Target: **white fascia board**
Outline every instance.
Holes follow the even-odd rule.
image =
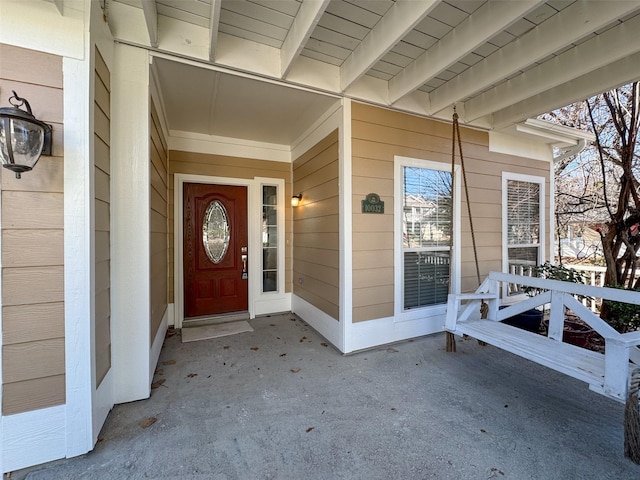
[[[520,39],[509,44],[437,89],[430,94],[432,112],[436,112],[460,100],[486,88],[502,80],[574,42],[578,38],[588,35],[602,27],[636,9],[637,1],[620,1],[618,2],[576,2],[524,35]]]
[[[158,15],[156,1],[154,0],[141,0],[143,13],[145,19],[146,27],[149,37],[149,44],[154,48],[158,47]]]
[[[553,160],[553,152],[550,144],[538,141],[528,141],[511,134],[493,131],[489,131],[489,151],[499,153],[550,162]]]
[[[258,75],[279,78],[281,73],[280,66],[280,50],[273,47],[222,33],[219,33],[218,37],[216,57],[216,64]],[[191,56],[187,52],[185,55]]]
[[[345,90],[363,75],[372,67],[403,38],[432,10],[439,4],[441,0],[431,0],[420,2],[412,0],[397,0],[389,10],[369,32],[359,45],[349,56],[341,66],[341,89]]]
[[[116,39],[134,44],[149,46],[149,38],[143,10],[120,2],[110,1],[108,12],[108,22],[113,35]]]
[[[429,116],[429,95],[423,91],[416,90],[404,96],[396,102],[394,103],[393,108],[399,110],[407,112],[411,114],[415,114],[423,116]],[[451,122],[452,116],[450,115],[446,120]]]
[[[315,60],[301,55],[292,66],[286,78],[287,82],[289,82],[319,90],[325,92],[337,94],[340,90],[340,71],[339,67]]]
[[[577,145],[577,140],[559,135],[554,134],[549,131],[541,130],[521,124],[517,124],[515,127],[518,132],[539,137],[543,139],[544,143],[548,143],[560,147],[565,147]]]
[[[514,2],[502,2],[490,1],[486,3],[433,46],[421,55],[389,81],[390,98],[391,104],[419,87],[442,72],[494,36],[497,31],[501,31],[521,18],[544,1],[540,0],[529,0]]]
[[[548,121],[535,118],[529,118],[524,123],[524,124],[541,130],[553,132],[555,134],[561,135],[567,138],[576,140],[583,139],[590,141],[594,141],[596,137],[593,133],[562,125],[559,125]]]
[[[472,120],[509,106],[534,95],[544,92],[575,78],[603,67],[610,63],[623,59],[640,51],[640,44],[637,33],[640,29],[640,16],[636,16],[623,24],[613,28],[546,62],[466,102],[466,110],[468,118]]]
[[[323,14],[329,4],[329,0],[317,0],[313,2],[307,1],[301,3],[299,10],[287,35],[284,41],[280,52],[281,62],[281,77],[286,77],[292,65],[299,55]]]
[[[493,113],[489,118],[494,128],[498,130],[514,123],[524,121],[527,117],[551,111],[561,106],[580,101],[602,92],[636,80],[640,77],[640,52],[624,58],[566,83]]]
[[[85,30],[85,7],[83,3],[78,4],[74,3],[70,4],[71,8],[65,8],[65,16],[61,15],[54,3],[18,0],[1,0],[0,5],[0,43],[8,44],[70,58],[83,59],[85,52],[84,48]]]
[[[291,163],[291,151],[288,145],[275,144],[245,140],[241,139],[174,130],[170,130],[167,142],[169,150],[218,155],[284,162]]]
[[[361,99],[366,102],[387,106],[389,104],[388,97],[388,82],[384,80],[366,75],[356,81],[345,93],[346,96],[356,99]]]

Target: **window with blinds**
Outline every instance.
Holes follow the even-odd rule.
[[[530,275],[533,268],[540,263],[540,243],[541,217],[540,213],[541,197],[541,187],[540,183],[515,180],[507,180],[507,200],[506,217],[507,229],[506,233],[508,266],[510,273],[522,275]]]
[[[402,166],[402,228],[403,268],[403,310],[446,303],[449,289],[452,225],[452,184],[450,172],[410,166]]]

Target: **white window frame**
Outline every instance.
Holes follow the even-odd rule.
[[[284,293],[285,289],[285,241],[285,198],[284,193],[285,187],[284,180],[259,177],[254,178],[258,184],[256,195],[261,207],[256,209],[257,213],[257,224],[260,225],[259,230],[261,236],[263,187],[267,186],[276,187],[277,191],[277,288],[275,291],[263,292],[263,280],[262,241],[258,242],[257,249],[254,254],[258,261],[257,269],[260,273],[256,275],[257,284],[255,288],[257,296],[257,301],[265,301],[274,296]]]
[[[404,310],[404,267],[402,233],[403,199],[403,167],[407,166],[427,169],[445,171],[451,174],[451,165],[445,163],[400,156],[394,156],[394,276],[395,280],[394,293],[394,319],[395,323],[422,319],[446,314],[446,304],[420,307]],[[459,293],[461,280],[460,269],[460,169],[457,164],[454,170],[453,215],[453,244],[451,249],[450,266],[451,271],[450,286],[450,293]]]
[[[508,239],[508,181],[517,181],[539,184],[539,243],[537,264],[541,265],[546,257],[546,201],[545,203],[546,194],[545,185],[546,181],[545,177],[507,172],[502,172],[502,271],[509,274],[509,259],[508,252],[509,248]],[[524,295],[508,295],[508,284],[503,284],[503,298],[518,299]]]

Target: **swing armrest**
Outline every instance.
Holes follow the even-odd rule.
[[[494,293],[464,293],[460,294],[455,294],[455,298],[458,300],[494,300],[498,298],[498,295]]]

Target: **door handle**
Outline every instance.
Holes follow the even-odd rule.
[[[248,255],[246,254],[242,254],[241,256],[241,260],[243,264],[242,272],[241,277],[243,279],[248,279],[248,274],[247,265]],[[244,251],[244,246],[243,249]]]

